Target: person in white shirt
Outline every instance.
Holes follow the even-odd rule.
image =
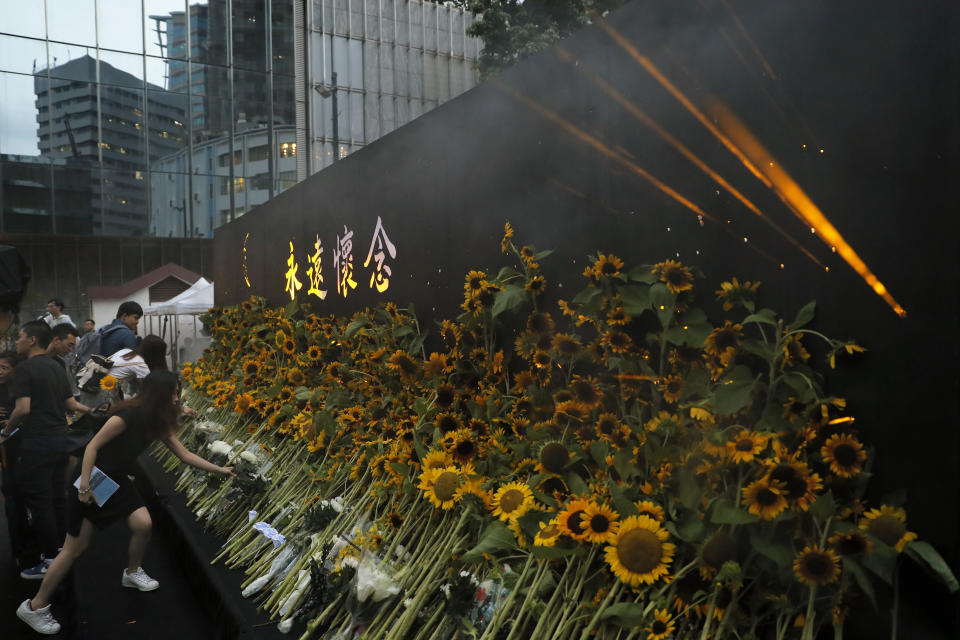
[[[83,394],[88,406],[100,407],[105,404],[114,404],[124,398],[129,398],[136,394],[139,389],[139,382],[154,370],[167,370],[166,355],[167,346],[164,340],[155,335],[148,335],[133,349],[123,348],[108,356],[113,365],[108,374],[117,380],[116,385],[113,389],[104,389],[90,397]]]
[[[69,315],[63,313],[64,302],[56,298],[51,298],[46,305],[47,311],[40,319],[44,320],[51,329],[60,324],[69,324],[74,327],[75,325]]]

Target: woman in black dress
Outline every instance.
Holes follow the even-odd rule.
[[[128,553],[128,566],[122,573],[121,586],[147,591],[156,589],[160,585],[143,571],[141,563],[151,533],[152,523],[147,509],[128,475],[133,474],[136,457],[155,440],[161,441],[184,463],[209,472],[235,478],[232,467],[220,467],[187,450],[175,435],[179,414],[179,385],[176,375],[167,371],[153,371],[143,379],[140,393],[133,399],[118,405],[112,415],[86,447],[81,464],[79,489],[71,489],[77,499],[69,501],[67,520],[67,536],[62,550],[49,566],[36,596],[31,600],[25,600],[17,610],[17,615],[36,631],[46,634],[59,633],[60,626],[50,612],[50,600],[55,589],[90,542],[94,527],[101,528],[125,518],[132,532]],[[89,480],[95,465],[120,486],[102,505],[97,506]]]

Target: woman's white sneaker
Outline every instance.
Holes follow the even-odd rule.
[[[139,566],[135,573],[129,573],[126,568],[123,570],[122,581],[121,583],[123,587],[134,588],[143,591],[151,591],[159,588],[159,582],[152,578]]]
[[[29,599],[26,599],[17,609],[17,616],[35,631],[41,634],[52,635],[59,633],[61,626],[54,618],[51,612],[51,605],[35,610],[31,608]]]

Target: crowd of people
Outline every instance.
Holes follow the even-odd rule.
[[[94,531],[124,519],[131,531],[127,566],[121,574],[121,586],[149,592],[160,586],[141,566],[153,523],[133,482],[138,455],[154,441],[161,441],[183,462],[212,473],[233,476],[232,467],[217,466],[188,451],[175,436],[180,417],[193,412],[179,403],[179,377],[167,369],[167,344],[158,336],[137,337],[137,327],[144,310],[132,300],[121,304],[113,322],[96,330],[93,320],[86,320],[82,335],[57,299],[49,300],[46,314],[19,327],[15,351],[0,352],[0,462],[2,466],[2,491],[12,550],[23,579],[41,581],[37,595],[20,604],[16,616],[41,634],[57,634],[61,629],[51,612],[51,598],[89,542]],[[95,490],[102,486],[117,484],[109,496]],[[105,484],[91,481],[101,475],[112,481]],[[92,359],[96,375],[91,376],[87,370]],[[99,383],[111,376],[109,384]]]

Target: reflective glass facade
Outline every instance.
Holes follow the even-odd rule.
[[[479,52],[479,42],[464,35],[471,18],[460,10],[413,0],[22,0],[0,0],[3,21],[0,25],[0,233],[211,237],[215,228],[239,216],[333,162],[335,146],[341,158],[477,83],[473,64]]]

